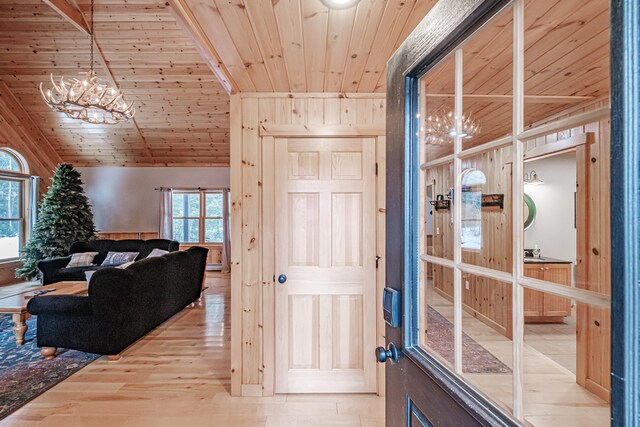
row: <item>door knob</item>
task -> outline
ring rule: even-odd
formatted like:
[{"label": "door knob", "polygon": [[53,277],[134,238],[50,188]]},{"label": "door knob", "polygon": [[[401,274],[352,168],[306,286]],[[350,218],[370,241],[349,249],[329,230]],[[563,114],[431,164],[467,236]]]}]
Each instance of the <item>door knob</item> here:
[{"label": "door knob", "polygon": [[287,276],[284,274],[280,274],[278,277],[278,281],[280,284],[284,284],[287,280]]},{"label": "door knob", "polygon": [[389,343],[387,350],[383,347],[377,347],[375,351],[376,357],[378,363],[384,363],[390,359],[393,363],[397,363],[399,359],[399,352],[397,348],[393,343]]}]

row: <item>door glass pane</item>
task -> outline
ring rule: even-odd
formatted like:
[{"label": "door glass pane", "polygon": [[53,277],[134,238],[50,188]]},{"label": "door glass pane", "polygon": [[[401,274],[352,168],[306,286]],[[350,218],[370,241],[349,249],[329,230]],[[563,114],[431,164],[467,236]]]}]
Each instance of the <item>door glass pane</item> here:
[{"label": "door glass pane", "polygon": [[17,258],[20,256],[21,245],[22,239],[21,220],[0,220],[0,260],[4,259]]},{"label": "door glass pane", "polygon": [[524,120],[525,128],[549,121],[551,117],[563,116],[602,106],[608,106],[610,61],[609,56],[610,31],[609,0],[569,0],[556,2],[531,0],[525,0],[524,77],[525,104],[524,109]]},{"label": "door glass pane", "polygon": [[463,54],[463,96],[462,145],[463,149],[474,147],[497,139],[512,134],[513,88],[513,18],[512,7],[508,7],[495,18],[486,24],[468,41],[462,46]]},{"label": "door glass pane", "polygon": [[223,242],[223,221],[220,219],[205,219],[205,242]]},{"label": "door glass pane", "polygon": [[[524,388],[523,399],[525,420],[536,426],[610,426],[609,390],[610,344],[610,310],[575,301],[548,293],[524,289],[524,300],[525,341],[524,350]],[[569,284],[571,276],[571,264],[527,264],[527,275]]]},{"label": "door glass pane", "polygon": [[512,313],[511,307],[512,293],[512,284],[469,274],[463,273],[461,286],[463,310],[462,315],[462,375],[481,390],[484,394],[511,413],[513,394],[512,380],[513,376]]},{"label": "door glass pane", "polygon": [[462,193],[461,240],[462,262],[511,273],[512,267],[511,178],[511,146],[507,147],[491,150],[462,161],[462,174],[461,179]]},{"label": "door glass pane", "polygon": [[453,296],[453,269],[429,263],[423,263],[425,267],[423,279],[421,283],[419,295],[420,301],[420,308],[419,319],[420,329],[419,342],[421,346],[435,356],[451,369],[453,369],[454,363],[454,319]]},{"label": "door glass pane", "polygon": [[222,193],[206,193],[205,196],[205,217],[223,217],[223,197]]},{"label": "door glass pane", "polygon": [[421,162],[431,161],[453,153],[453,137],[455,129],[454,106],[455,55],[451,54],[443,60],[425,74],[420,80],[420,113],[418,119],[420,126],[420,133],[419,137],[422,147]]}]

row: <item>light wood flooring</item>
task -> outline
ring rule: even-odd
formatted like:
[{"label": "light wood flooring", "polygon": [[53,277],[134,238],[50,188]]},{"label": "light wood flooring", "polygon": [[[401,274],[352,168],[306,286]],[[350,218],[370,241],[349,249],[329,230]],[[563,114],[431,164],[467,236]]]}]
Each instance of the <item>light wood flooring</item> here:
[{"label": "light wood flooring", "polygon": [[104,356],[41,395],[2,421],[1,426],[48,427],[60,426],[125,427],[187,427],[214,426],[218,427],[289,426],[347,426],[384,427],[384,399],[373,395],[281,395],[265,398],[238,398],[230,396],[229,356],[230,352],[229,295],[229,276],[218,273],[208,273],[207,283],[208,287],[202,305],[184,310],[123,352],[121,361],[109,362]]}]

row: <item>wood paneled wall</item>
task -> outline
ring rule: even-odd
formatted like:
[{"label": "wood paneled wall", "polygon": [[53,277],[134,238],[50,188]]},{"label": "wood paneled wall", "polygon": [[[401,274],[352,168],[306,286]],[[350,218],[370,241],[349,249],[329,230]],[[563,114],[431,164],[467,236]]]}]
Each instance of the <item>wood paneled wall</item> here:
[{"label": "wood paneled wall", "polygon": [[[53,171],[61,159],[24,109],[10,91],[4,82],[0,80],[0,148],[11,148],[23,156],[29,168],[29,174],[41,177],[40,189],[41,194],[45,192],[50,184]],[[15,282],[15,269],[21,264],[18,262],[0,264],[0,285]]]},{"label": "wood paneled wall", "polygon": [[[473,168],[483,172],[486,178],[486,184],[481,187],[484,194],[504,194],[504,208],[500,210],[482,210],[482,241],[483,249],[479,251],[462,250],[462,262],[484,267],[510,272],[512,264],[511,228],[511,147],[497,149],[463,160],[462,170]],[[466,309],[484,322],[508,337],[512,337],[511,284],[465,274],[462,281],[469,281],[469,287],[462,286],[462,299]],[[453,236],[452,209],[447,211],[433,209],[433,255],[453,259]],[[441,194],[445,196],[454,185],[452,162],[429,169],[425,184],[433,184],[433,196]],[[437,292],[449,299],[453,299],[453,277],[452,270],[431,264],[434,288]]]},{"label": "wood paneled wall", "polygon": [[232,212],[231,216],[232,266],[231,314],[232,336],[231,373],[233,395],[273,395],[275,347],[275,293],[273,256],[274,238],[273,188],[273,169],[278,165],[273,153],[263,141],[274,137],[353,136],[383,136],[385,132],[385,94],[312,94],[271,93],[262,95],[231,95],[231,184]]}]

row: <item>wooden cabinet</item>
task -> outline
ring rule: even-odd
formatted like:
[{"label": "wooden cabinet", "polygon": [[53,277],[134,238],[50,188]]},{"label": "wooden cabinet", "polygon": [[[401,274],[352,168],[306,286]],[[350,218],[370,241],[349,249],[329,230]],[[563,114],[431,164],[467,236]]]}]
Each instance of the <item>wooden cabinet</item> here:
[{"label": "wooden cabinet", "polygon": [[[570,299],[524,288],[524,309],[525,323],[559,323],[563,322],[564,318],[571,315],[571,303]],[[572,278],[572,264],[564,263],[527,263],[524,267],[524,272],[525,276],[560,284],[570,286]]]}]

